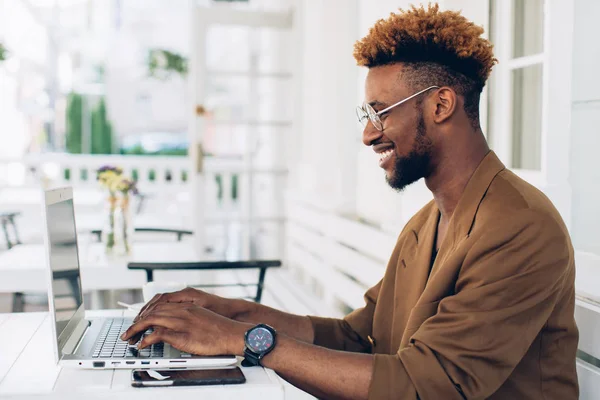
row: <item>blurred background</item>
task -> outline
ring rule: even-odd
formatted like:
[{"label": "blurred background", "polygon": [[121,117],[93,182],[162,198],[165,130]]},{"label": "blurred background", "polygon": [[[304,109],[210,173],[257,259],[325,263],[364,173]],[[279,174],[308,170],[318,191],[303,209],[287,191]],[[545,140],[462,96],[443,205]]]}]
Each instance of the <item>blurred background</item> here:
[{"label": "blurred background", "polygon": [[[371,151],[363,146],[354,108],[363,101],[365,70],[357,67],[351,53],[354,42],[365,35],[376,20],[412,3],[404,0],[0,0],[0,212],[19,212],[15,220],[22,243],[42,242],[39,187],[74,185],[79,230],[95,228],[107,197],[96,181],[96,169],[104,165],[118,165],[137,182],[136,224],[193,231],[189,240],[195,247],[222,259],[249,258],[283,259],[284,268],[267,290],[289,309],[311,312],[316,307],[338,316],[362,305],[362,292],[381,278],[396,237],[408,219],[432,197],[421,180],[400,194],[390,191]],[[593,0],[440,0],[441,8],[458,10],[484,28],[499,61],[481,99],[481,125],[492,148],[508,167],[549,195],[570,229],[577,259],[578,318],[600,313],[600,171],[596,154],[600,144],[600,88],[596,74],[600,65],[600,45],[594,40],[600,2]],[[587,321],[579,321],[585,343]],[[7,293],[5,309],[10,310],[10,297]]]}]

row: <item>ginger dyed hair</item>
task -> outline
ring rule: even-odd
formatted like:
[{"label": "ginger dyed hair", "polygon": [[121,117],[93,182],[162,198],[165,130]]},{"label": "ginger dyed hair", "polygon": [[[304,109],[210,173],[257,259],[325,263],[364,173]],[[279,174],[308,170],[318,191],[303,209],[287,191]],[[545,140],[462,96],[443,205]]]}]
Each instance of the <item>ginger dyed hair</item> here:
[{"label": "ginger dyed hair", "polygon": [[404,64],[402,75],[414,90],[419,90],[432,85],[452,87],[457,93],[465,98],[465,110],[473,124],[478,123],[479,116],[478,109],[479,97],[496,61],[493,54],[493,45],[481,36],[483,29],[468,20],[457,11],[441,11],[436,3],[425,8],[412,6],[406,11],[400,9],[398,13],[391,13],[388,19],[381,19],[371,28],[367,36],[355,43],[354,56],[359,66],[364,66],[369,68],[397,63]]}]

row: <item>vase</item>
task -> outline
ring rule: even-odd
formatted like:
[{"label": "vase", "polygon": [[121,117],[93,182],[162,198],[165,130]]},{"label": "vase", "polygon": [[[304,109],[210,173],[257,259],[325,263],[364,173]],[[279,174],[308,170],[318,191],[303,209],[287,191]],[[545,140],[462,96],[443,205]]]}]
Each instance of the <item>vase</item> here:
[{"label": "vase", "polygon": [[130,205],[130,199],[128,194],[123,194],[120,198],[114,213],[115,229],[115,254],[120,255],[129,255],[131,252],[131,247],[134,230]]},{"label": "vase", "polygon": [[104,210],[104,214],[105,218],[104,225],[102,231],[102,241],[104,245],[106,253],[111,253],[114,251],[115,243],[115,211],[117,207],[117,199],[116,195],[111,193],[107,199]]}]

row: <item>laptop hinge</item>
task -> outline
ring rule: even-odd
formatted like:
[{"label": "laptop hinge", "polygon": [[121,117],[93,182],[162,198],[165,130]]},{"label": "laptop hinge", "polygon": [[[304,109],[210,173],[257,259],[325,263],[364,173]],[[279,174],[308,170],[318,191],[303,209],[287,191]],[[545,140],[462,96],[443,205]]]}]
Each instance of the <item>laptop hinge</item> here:
[{"label": "laptop hinge", "polygon": [[87,328],[90,326],[91,322],[83,318],[75,328],[69,338],[65,344],[62,349],[62,354],[73,354],[79,342],[83,336]]}]

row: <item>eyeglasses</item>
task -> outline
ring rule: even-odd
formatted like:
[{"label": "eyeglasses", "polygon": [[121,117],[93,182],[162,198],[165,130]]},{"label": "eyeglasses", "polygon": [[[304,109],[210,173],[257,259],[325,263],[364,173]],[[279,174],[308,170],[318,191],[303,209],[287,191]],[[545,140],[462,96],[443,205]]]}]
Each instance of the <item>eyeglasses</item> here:
[{"label": "eyeglasses", "polygon": [[364,126],[366,126],[369,119],[375,128],[380,131],[383,131],[383,123],[380,118],[381,115],[396,107],[429,90],[439,88],[438,86],[430,86],[384,109],[380,111],[376,112],[370,104],[366,103],[361,106],[357,107],[356,111],[359,122]]}]

